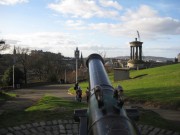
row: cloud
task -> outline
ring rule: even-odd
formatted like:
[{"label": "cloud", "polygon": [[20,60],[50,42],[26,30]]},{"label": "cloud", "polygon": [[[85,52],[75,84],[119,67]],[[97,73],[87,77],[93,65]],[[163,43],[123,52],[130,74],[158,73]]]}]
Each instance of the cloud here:
[{"label": "cloud", "polygon": [[[118,44],[104,44],[95,42],[95,41],[83,43],[81,41],[77,40],[77,37],[67,33],[55,32],[41,32],[37,33],[23,34],[18,35],[16,34],[6,35],[2,36],[6,39],[7,44],[18,46],[25,48],[27,47],[31,49],[32,50],[37,50],[50,51],[56,53],[62,53],[62,55],[67,56],[74,57],[74,51],[77,46],[81,52],[82,51],[84,57],[86,57],[91,54],[94,53],[98,53],[103,52],[107,54],[106,56],[108,57],[123,56],[129,55],[129,43],[126,43],[128,44],[122,46]],[[155,55],[159,56],[158,55],[162,54],[162,56],[167,56],[168,53],[169,55],[169,51],[173,52],[178,54],[179,46],[175,47],[165,46],[147,46],[147,45],[143,47],[143,51],[145,55],[152,55],[152,50],[154,54]],[[12,53],[12,49],[11,52],[8,53]],[[168,56],[171,57],[173,56]]]},{"label": "cloud", "polygon": [[[6,43],[11,45],[13,48],[14,44],[15,46],[19,46],[24,48],[28,48],[31,50],[37,50],[50,51],[56,53],[60,52],[61,53],[66,56],[70,56],[73,57],[75,48],[78,47],[80,51],[84,52],[83,53],[83,56],[86,57],[91,54],[97,52],[95,53],[104,52],[112,52],[113,56],[114,54],[113,52],[122,51],[127,52],[125,51],[129,50],[128,46],[123,47],[119,47],[115,45],[104,45],[97,43],[93,41],[93,42],[82,43],[81,41],[77,40],[77,36],[74,36],[67,33],[55,32],[39,32],[39,33],[19,34],[20,35],[14,34],[5,35],[3,36],[6,40]],[[12,49],[11,52],[8,53],[12,53]]]},{"label": "cloud", "polygon": [[126,52],[129,52],[129,46],[120,47],[117,45],[105,45],[94,43],[88,43],[86,44],[82,44],[77,47],[79,47],[79,51],[80,49],[83,53],[83,56],[87,57],[89,55],[93,53],[97,53],[99,54],[101,53],[106,54],[107,57],[113,57],[121,55],[122,56],[124,56],[130,54]]},{"label": "cloud", "polygon": [[122,6],[116,1],[110,0],[99,0],[100,4],[105,7],[112,7],[118,10],[122,10]]},{"label": "cloud", "polygon": [[[74,18],[83,18],[88,19],[93,17],[108,18],[114,18],[118,16],[119,14],[117,10],[109,10],[103,7],[113,7],[117,9],[121,9],[121,7],[117,2],[109,1],[106,2],[103,0],[100,1],[100,5],[94,0],[60,0],[60,1],[56,3],[52,3],[48,5],[49,8],[64,15],[66,15],[70,16]],[[103,6],[100,6],[101,5]]]},{"label": "cloud", "polygon": [[15,5],[15,4],[28,2],[28,0],[0,0],[0,5]]},{"label": "cloud", "polygon": [[176,35],[180,34],[180,20],[174,19],[170,17],[163,17],[159,16],[157,11],[146,5],[141,5],[139,9],[135,11],[131,10],[128,10],[125,14],[125,15],[121,17],[121,18],[123,22],[123,27],[124,27],[129,30],[137,29],[141,31],[145,34],[152,36],[152,35],[156,36],[161,35]]},{"label": "cloud", "polygon": [[81,20],[68,20],[65,22],[66,26],[67,26],[71,29],[78,30],[82,30],[87,29],[85,25],[85,22]]},{"label": "cloud", "polygon": [[16,35],[18,34],[4,35],[5,40],[6,38],[7,44],[12,44],[12,40],[16,46],[20,46],[26,48],[26,47],[31,49],[33,50],[35,49],[40,50],[49,51],[56,52],[54,53],[60,52],[64,53],[65,51],[69,50],[69,51],[74,49],[77,45],[77,43],[73,36],[69,34],[65,33],[55,32],[42,32],[38,33],[22,34]]},{"label": "cloud", "polygon": [[81,21],[79,21],[78,26],[76,21],[71,21],[71,23],[67,24],[70,28],[78,30],[79,29],[96,30],[105,33],[115,36],[122,36],[129,37],[133,36],[134,37],[137,30],[138,30],[143,38],[153,39],[157,39],[171,35],[179,35],[180,33],[180,20],[175,19],[170,17],[163,17],[159,15],[157,11],[146,5],[142,5],[137,9],[135,10],[129,9],[121,16],[119,16],[120,20],[116,23],[110,22],[92,23],[84,23]]},{"label": "cloud", "polygon": [[110,46],[109,45],[105,46],[98,44],[100,45],[96,44],[92,45],[93,44],[85,44],[87,45],[83,45],[79,46],[81,50],[85,50],[98,51],[111,50],[111,51],[118,50],[122,50],[123,48],[123,50],[128,48],[129,47],[124,47]]}]

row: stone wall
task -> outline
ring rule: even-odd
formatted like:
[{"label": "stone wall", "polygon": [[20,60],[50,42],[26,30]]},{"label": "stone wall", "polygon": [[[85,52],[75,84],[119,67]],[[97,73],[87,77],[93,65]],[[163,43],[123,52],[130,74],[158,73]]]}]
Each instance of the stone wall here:
[{"label": "stone wall", "polygon": [[119,68],[115,68],[114,71],[114,81],[126,80],[129,79],[129,69]]}]

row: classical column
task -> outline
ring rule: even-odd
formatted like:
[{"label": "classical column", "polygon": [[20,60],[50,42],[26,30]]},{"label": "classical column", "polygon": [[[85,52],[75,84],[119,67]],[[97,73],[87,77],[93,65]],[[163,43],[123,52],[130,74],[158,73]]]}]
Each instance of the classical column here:
[{"label": "classical column", "polygon": [[132,59],[132,45],[130,48],[130,59]]},{"label": "classical column", "polygon": [[142,46],[139,46],[139,60],[142,60]]},{"label": "classical column", "polygon": [[134,45],[132,48],[133,52],[132,50],[133,56],[133,58],[132,58],[134,61]]},{"label": "classical column", "polygon": [[136,46],[136,60],[138,60],[138,46]]}]

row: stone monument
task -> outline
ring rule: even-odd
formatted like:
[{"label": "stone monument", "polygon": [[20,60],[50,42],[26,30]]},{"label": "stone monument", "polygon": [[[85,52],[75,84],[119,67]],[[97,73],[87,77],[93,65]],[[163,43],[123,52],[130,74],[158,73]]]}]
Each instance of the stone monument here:
[{"label": "stone monument", "polygon": [[142,59],[142,46],[143,42],[137,41],[137,38],[135,38],[135,41],[130,42],[130,59],[127,63],[127,67],[136,69],[143,68],[144,66],[144,61]]}]

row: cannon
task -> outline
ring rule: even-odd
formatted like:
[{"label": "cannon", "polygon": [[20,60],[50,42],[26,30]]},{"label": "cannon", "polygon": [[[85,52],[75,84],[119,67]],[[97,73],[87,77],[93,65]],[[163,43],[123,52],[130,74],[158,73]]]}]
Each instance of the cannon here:
[{"label": "cannon", "polygon": [[[104,63],[103,59],[100,55],[96,54],[91,54],[88,58],[86,62],[89,72],[89,83],[90,93],[88,105],[88,109],[80,109],[74,110],[74,117],[75,121],[80,121],[80,129],[79,131],[80,135],[140,135],[140,133],[138,129],[132,120],[127,114],[127,112],[123,107],[123,105],[119,103],[117,99],[113,97],[114,91],[114,89],[111,84],[107,75],[106,71],[104,67]],[[134,108],[132,111],[128,110],[130,113],[134,111]]]}]

